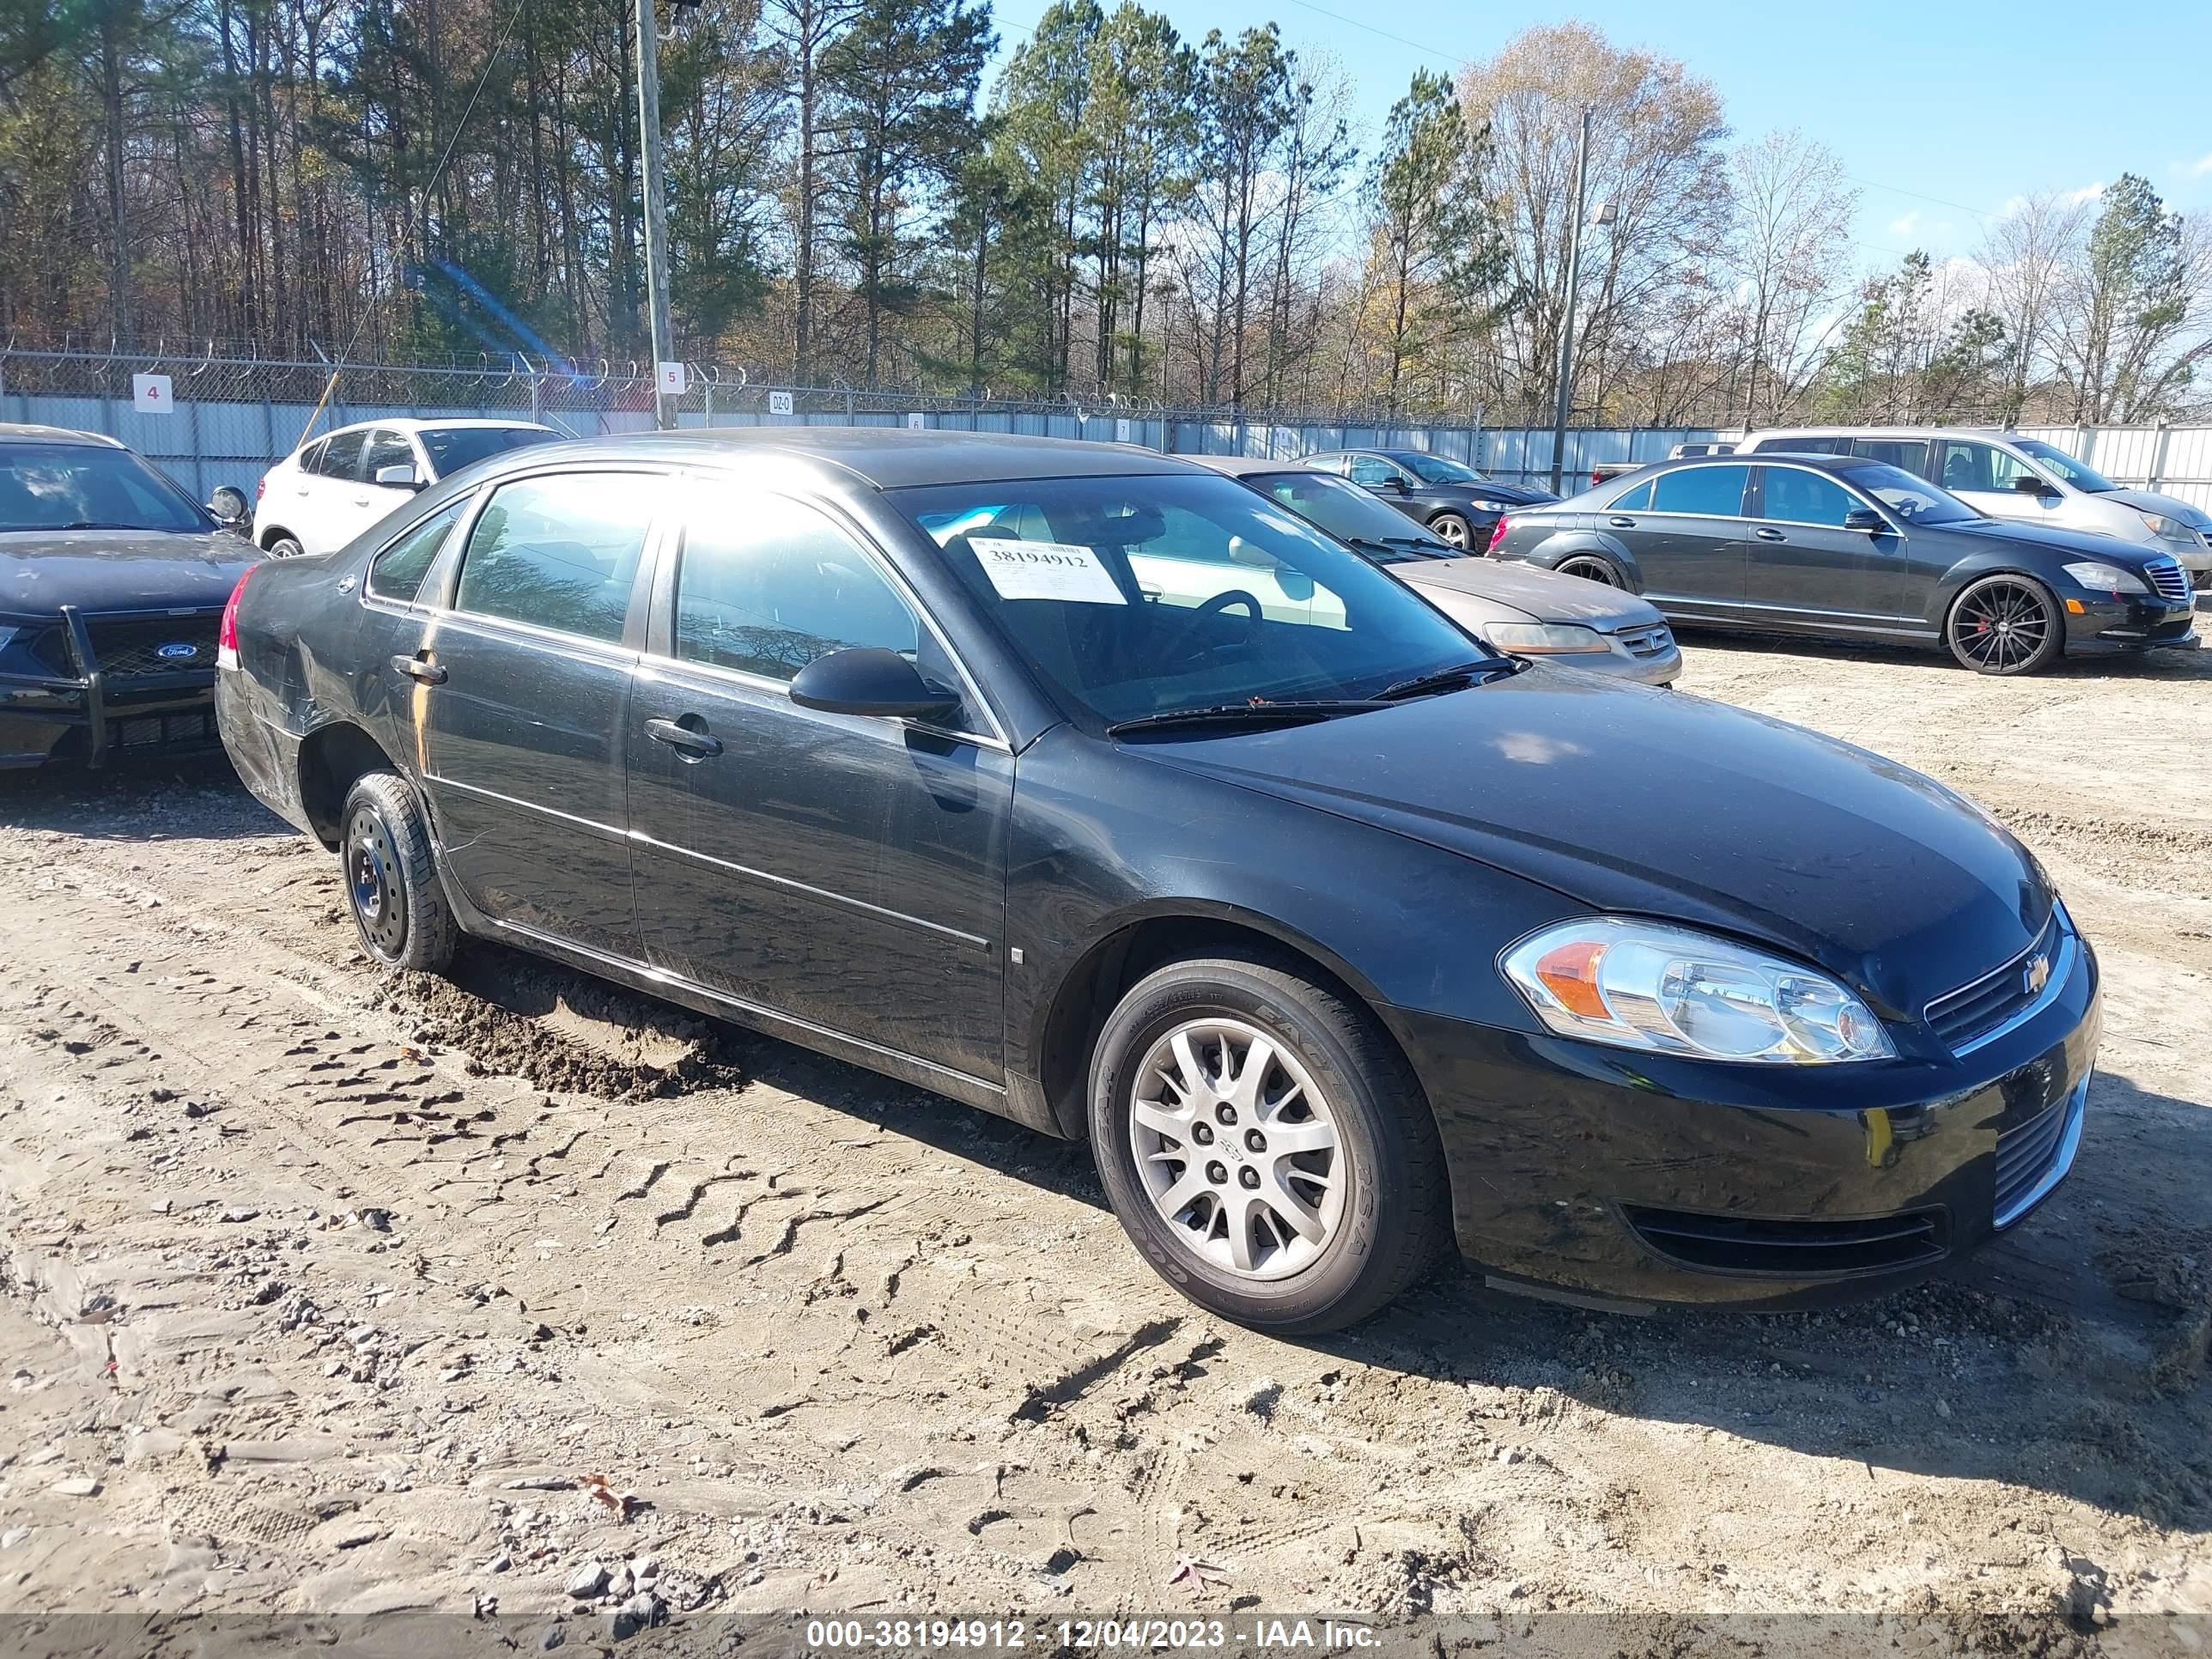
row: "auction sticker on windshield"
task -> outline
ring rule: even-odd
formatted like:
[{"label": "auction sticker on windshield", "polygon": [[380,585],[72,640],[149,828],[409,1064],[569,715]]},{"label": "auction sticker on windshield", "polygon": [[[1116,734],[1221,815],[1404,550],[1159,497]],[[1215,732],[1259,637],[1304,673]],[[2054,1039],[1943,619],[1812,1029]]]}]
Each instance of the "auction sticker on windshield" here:
[{"label": "auction sticker on windshield", "polygon": [[1128,600],[1093,549],[1086,545],[970,536],[969,542],[994,587],[1002,598],[1125,605]]}]

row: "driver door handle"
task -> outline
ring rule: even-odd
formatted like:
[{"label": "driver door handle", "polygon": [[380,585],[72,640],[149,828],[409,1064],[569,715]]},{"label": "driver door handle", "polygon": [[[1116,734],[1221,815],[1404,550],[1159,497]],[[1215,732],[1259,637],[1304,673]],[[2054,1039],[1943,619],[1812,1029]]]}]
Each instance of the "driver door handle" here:
[{"label": "driver door handle", "polygon": [[644,723],[644,730],[650,738],[672,747],[693,758],[703,759],[720,755],[724,746],[721,740],[705,731],[684,725],[678,720],[661,718],[649,718]]},{"label": "driver door handle", "polygon": [[1781,542],[1785,539],[1784,533],[1780,530],[1770,527],[1761,527],[1755,530],[1754,534],[1758,538],[1771,542]]},{"label": "driver door handle", "polygon": [[1607,521],[1611,526],[1621,528],[1635,528],[1635,521],[1632,518],[1623,516],[1611,516]]},{"label": "driver door handle", "polygon": [[391,665],[397,672],[426,685],[442,685],[449,678],[446,669],[428,659],[427,653],[414,656],[395,655],[391,659]]}]

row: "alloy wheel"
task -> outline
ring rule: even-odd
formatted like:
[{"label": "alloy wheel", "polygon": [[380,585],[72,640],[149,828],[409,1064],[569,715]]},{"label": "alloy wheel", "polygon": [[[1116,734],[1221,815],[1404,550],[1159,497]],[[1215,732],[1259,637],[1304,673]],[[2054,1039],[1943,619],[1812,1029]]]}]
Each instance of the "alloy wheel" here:
[{"label": "alloy wheel", "polygon": [[1311,1265],[1327,1249],[1343,1219],[1349,1173],[1332,1106],[1296,1054],[1242,1019],[1210,1016],[1180,1022],[1152,1044],[1136,1073],[1128,1127],[1139,1179],[1158,1212],[1190,1252],[1218,1268],[1251,1279],[1282,1279]]},{"label": "alloy wheel", "polygon": [[1977,586],[1959,602],[1951,623],[1954,648],[1974,665],[1990,672],[2002,672],[2022,667],[2041,653],[2050,638],[2054,619],[2040,593],[2021,583],[1994,581]]},{"label": "alloy wheel", "polygon": [[1443,514],[1431,522],[1430,527],[1446,545],[1463,552],[1470,543],[1470,529],[1468,520],[1455,514]]},{"label": "alloy wheel", "polygon": [[1584,579],[1608,586],[1620,586],[1611,565],[1604,560],[1592,557],[1576,557],[1565,561],[1558,568],[1559,574]]}]

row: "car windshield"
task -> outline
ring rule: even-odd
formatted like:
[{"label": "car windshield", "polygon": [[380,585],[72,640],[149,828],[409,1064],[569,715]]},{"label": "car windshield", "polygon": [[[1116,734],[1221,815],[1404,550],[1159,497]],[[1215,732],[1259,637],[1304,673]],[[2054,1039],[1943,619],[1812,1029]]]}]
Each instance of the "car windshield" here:
[{"label": "car windshield", "polygon": [[2107,493],[2118,487],[2091,468],[2051,445],[2035,439],[2014,440],[2014,447],[2046,468],[2070,485],[2088,493]]},{"label": "car windshield", "polygon": [[210,528],[204,513],[174,485],[132,452],[96,445],[27,442],[0,445],[0,532],[52,531],[83,528],[197,532]]},{"label": "car windshield", "polygon": [[557,440],[561,434],[546,429],[526,427],[456,427],[423,428],[417,434],[434,469],[441,480],[477,461],[497,453]]},{"label": "car windshield", "polygon": [[1985,515],[1926,480],[1897,467],[1877,462],[1862,462],[1840,470],[1841,476],[1854,487],[1883,502],[1911,524],[1937,526],[1978,520]]},{"label": "car windshield", "polygon": [[1365,490],[1340,481],[1334,476],[1303,468],[1280,473],[1245,475],[1245,483],[1260,488],[1282,505],[1384,563],[1453,556],[1453,549],[1420,533],[1411,520]]},{"label": "car windshield", "polygon": [[1108,725],[1183,708],[1365,698],[1481,654],[1472,641],[1389,575],[1264,496],[1224,477],[1157,476],[1039,479],[899,489],[886,494],[944,550],[952,572],[1076,714]]},{"label": "car windshield", "polygon": [[1468,466],[1443,458],[1420,453],[1409,453],[1394,456],[1395,459],[1413,471],[1425,482],[1433,483],[1476,483],[1484,482],[1481,475]]}]

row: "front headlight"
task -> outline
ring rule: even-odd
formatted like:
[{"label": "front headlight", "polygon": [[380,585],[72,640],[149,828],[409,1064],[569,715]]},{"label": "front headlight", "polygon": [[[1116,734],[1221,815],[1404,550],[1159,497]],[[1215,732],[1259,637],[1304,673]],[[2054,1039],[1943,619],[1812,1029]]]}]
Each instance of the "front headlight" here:
[{"label": "front headlight", "polygon": [[2081,586],[2092,590],[2118,593],[2147,593],[2148,586],[2140,577],[2117,566],[2098,562],[2067,563],[2062,567],[2064,573]]},{"label": "front headlight", "polygon": [[1482,512],[1503,514],[1510,510],[1512,504],[1503,501],[1491,499],[1477,498],[1472,503],[1476,509]]},{"label": "front headlight", "polygon": [[1620,918],[1588,918],[1547,928],[1510,947],[1500,959],[1501,969],[1547,1026],[1561,1034],[1616,1046],[1733,1062],[1817,1064],[1894,1057],[1894,1050],[1880,1022],[1856,995],[1820,972],[1730,941],[1665,924]]},{"label": "front headlight", "polygon": [[2139,510],[2139,515],[2154,535],[2162,539],[2188,541],[2196,539],[2196,532],[2181,521],[2152,512]]},{"label": "front headlight", "polygon": [[1610,649],[1605,639],[1592,629],[1574,624],[1493,623],[1483,626],[1480,631],[1498,649],[1529,655],[1605,653]]}]

